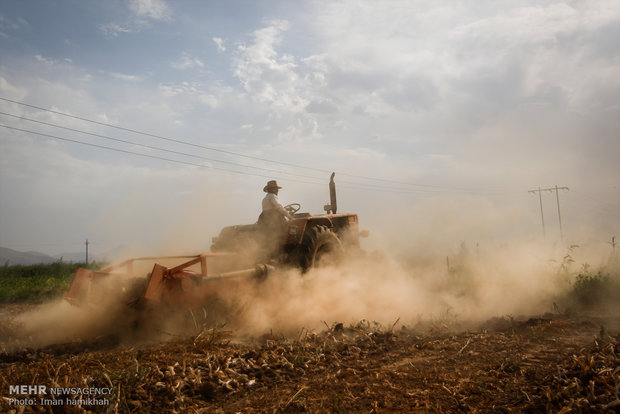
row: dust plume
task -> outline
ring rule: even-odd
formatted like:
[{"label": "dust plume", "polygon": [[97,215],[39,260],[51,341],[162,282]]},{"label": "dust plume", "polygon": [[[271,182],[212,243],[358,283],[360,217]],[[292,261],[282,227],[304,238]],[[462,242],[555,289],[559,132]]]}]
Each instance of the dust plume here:
[{"label": "dust plume", "polygon": [[[35,346],[89,340],[114,335],[119,343],[164,341],[199,333],[206,328],[227,326],[238,338],[257,337],[269,332],[291,336],[297,335],[302,330],[319,331],[336,323],[353,324],[363,321],[376,322],[385,327],[437,324],[455,327],[503,316],[529,316],[547,312],[566,311],[562,300],[574,287],[575,274],[591,269],[591,275],[603,268],[615,277],[620,273],[618,251],[607,243],[593,241],[579,246],[573,245],[563,250],[532,241],[499,244],[461,244],[455,249],[444,252],[427,250],[403,246],[400,250],[354,250],[334,264],[311,269],[304,273],[296,268],[279,267],[264,279],[241,279],[232,283],[211,282],[216,296],[195,309],[176,306],[136,306],[135,299],[143,295],[150,271],[155,262],[167,267],[176,265],[163,259],[148,261],[134,268],[135,280],[121,274],[109,277],[99,284],[93,292],[99,301],[78,308],[62,301],[46,304],[20,317],[22,345]],[[209,268],[211,274],[248,267],[263,260],[260,246],[247,244],[245,258],[229,257]]]},{"label": "dust plume", "polygon": [[314,330],[336,322],[351,323],[366,320],[389,326],[397,320],[404,325],[410,326],[423,321],[457,317],[462,320],[483,319],[491,316],[521,312],[536,312],[544,310],[546,298],[558,290],[560,281],[539,269],[533,263],[501,268],[498,264],[464,256],[449,268],[444,261],[403,262],[384,254],[376,253],[350,259],[338,266],[313,269],[303,275],[297,270],[291,269],[272,275],[247,296],[242,320],[239,323],[239,330],[245,333],[259,334],[271,330],[283,333],[293,333],[302,328]]},{"label": "dust plume", "polygon": [[43,304],[18,316],[15,320],[19,328],[13,344],[22,347],[43,347],[49,345],[91,340],[109,332],[114,323],[113,318],[118,312],[117,307],[98,310],[86,308],[78,308],[63,300],[60,300]]},{"label": "dust plume", "polygon": [[[69,301],[62,299],[42,304],[17,316],[14,320],[16,327],[8,341],[0,340],[5,348],[33,347],[37,348],[55,344],[90,344],[96,347],[116,345],[122,343],[148,343],[171,339],[180,334],[191,332],[187,325],[187,309],[150,306],[148,302],[141,299],[145,294],[150,272],[155,262],[165,266],[172,267],[185,259],[162,259],[131,261],[131,271],[127,272],[123,265],[113,269],[105,276],[90,276],[86,289],[75,295],[75,299]],[[77,281],[80,270],[75,277]]]},{"label": "dust plume", "polygon": [[141,278],[128,278],[118,274],[112,274],[105,280],[98,281],[89,286],[89,292],[80,305],[71,304],[65,298],[41,304],[17,316],[13,322],[18,326],[11,343],[27,347],[43,347],[48,345],[96,340],[105,336],[121,337],[130,330],[133,322],[131,310],[127,307],[128,299],[136,289],[140,290],[146,279]]},{"label": "dust plume", "polygon": [[275,273],[262,283],[248,291],[244,297],[228,298],[232,302],[243,303],[243,312],[235,322],[235,327],[241,335],[259,335],[269,331],[293,335],[302,329],[319,330],[338,322],[352,325],[364,319],[388,327],[396,322],[409,327],[430,322],[452,325],[475,323],[502,316],[529,316],[546,312],[563,312],[557,306],[566,306],[564,299],[574,286],[574,276],[581,266],[572,264],[590,262],[593,268],[600,268],[612,262],[613,257],[596,249],[572,247],[572,251],[556,252],[536,243],[529,242],[483,248],[479,246],[469,249],[465,243],[455,252],[449,255],[399,256],[377,253],[364,254],[346,259],[338,266],[315,268],[304,274],[294,269]]}]

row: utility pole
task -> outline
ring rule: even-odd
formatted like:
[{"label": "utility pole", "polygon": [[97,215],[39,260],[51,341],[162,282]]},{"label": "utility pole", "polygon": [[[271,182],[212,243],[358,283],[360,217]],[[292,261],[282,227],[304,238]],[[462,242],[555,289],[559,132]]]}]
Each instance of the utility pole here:
[{"label": "utility pole", "polygon": [[563,233],[561,216],[560,209],[560,205],[558,191],[560,189],[568,191],[570,189],[567,187],[559,187],[556,185],[554,189],[556,193],[557,206],[558,210],[558,214],[560,229],[561,241],[563,241]]},{"label": "utility pole", "polygon": [[538,190],[531,190],[527,192],[530,193],[534,194],[538,191],[540,206],[541,216],[542,222],[542,226],[544,239],[546,242],[546,235],[544,217],[542,199],[542,195],[541,197],[542,191],[539,185]]},{"label": "utility pole", "polygon": [[544,221],[542,202],[542,197],[541,195],[544,190],[549,192],[556,191],[556,199],[557,203],[558,215],[560,230],[561,239],[563,242],[563,232],[561,214],[559,198],[559,190],[569,190],[569,187],[558,187],[556,184],[555,187],[549,188],[545,188],[541,189],[540,187],[536,190],[531,190],[527,192],[533,194],[538,193],[539,197],[541,212],[542,221],[543,229],[543,234],[546,240],[545,226]]},{"label": "utility pole", "polygon": [[87,238],[85,242],[86,249],[86,253],[85,264],[88,265],[88,248],[89,242]]}]

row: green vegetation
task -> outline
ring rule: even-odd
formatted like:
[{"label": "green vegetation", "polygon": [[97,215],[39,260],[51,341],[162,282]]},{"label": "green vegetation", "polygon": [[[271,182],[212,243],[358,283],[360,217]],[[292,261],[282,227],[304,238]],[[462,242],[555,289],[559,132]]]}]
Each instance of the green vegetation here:
[{"label": "green vegetation", "polygon": [[594,274],[588,271],[581,272],[577,275],[569,293],[569,297],[573,304],[581,308],[590,309],[595,309],[605,307],[611,304],[616,304],[620,303],[620,283],[617,278],[608,273],[600,270]]},{"label": "green vegetation", "polygon": [[572,254],[579,246],[575,245],[570,246],[568,252],[565,256],[559,269],[560,273],[566,276],[571,283],[571,287],[567,294],[565,306],[567,306],[567,312],[578,310],[600,310],[612,307],[616,309],[620,301],[620,257],[616,249],[617,244],[614,236],[608,244],[612,245],[612,250],[607,263],[593,270],[589,264],[585,263],[581,265],[581,269],[576,272],[571,272],[570,268],[573,263]]},{"label": "green vegetation", "polygon": [[4,266],[0,267],[0,303],[31,302],[41,302],[61,296],[68,288],[75,272],[79,267],[98,268],[100,264],[94,263],[87,266],[82,263],[65,263],[60,261],[50,264]]}]

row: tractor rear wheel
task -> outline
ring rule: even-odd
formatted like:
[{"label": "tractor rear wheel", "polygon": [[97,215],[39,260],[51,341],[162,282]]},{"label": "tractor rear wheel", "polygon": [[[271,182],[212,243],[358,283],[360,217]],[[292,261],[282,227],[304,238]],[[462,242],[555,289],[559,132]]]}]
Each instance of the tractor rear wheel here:
[{"label": "tractor rear wheel", "polygon": [[343,252],[343,247],[341,242],[336,234],[326,226],[318,225],[307,230],[300,246],[300,254],[301,252],[300,263],[301,267],[304,272],[313,267],[319,267],[328,264],[333,264]]}]

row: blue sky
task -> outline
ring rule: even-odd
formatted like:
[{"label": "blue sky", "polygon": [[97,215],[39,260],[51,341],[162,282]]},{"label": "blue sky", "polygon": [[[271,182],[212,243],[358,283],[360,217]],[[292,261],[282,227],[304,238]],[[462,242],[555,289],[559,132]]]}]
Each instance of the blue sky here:
[{"label": "blue sky", "polygon": [[[88,237],[95,252],[131,244],[150,251],[207,251],[210,239],[223,225],[251,222],[258,216],[263,184],[272,177],[283,185],[282,202],[301,202],[303,210],[319,213],[327,200],[328,172],[336,170],[341,210],[357,212],[377,240],[397,240],[401,246],[414,239],[435,246],[540,237],[540,206],[529,190],[560,185],[571,189],[561,194],[565,234],[572,241],[618,234],[620,203],[620,137],[620,3],[613,1],[485,1],[467,2],[407,1],[194,1],[134,0],[126,1],[3,1],[0,5],[0,112],[0,195],[0,246],[53,253],[80,250]],[[543,198],[549,238],[558,236],[555,194],[546,192]]]}]

